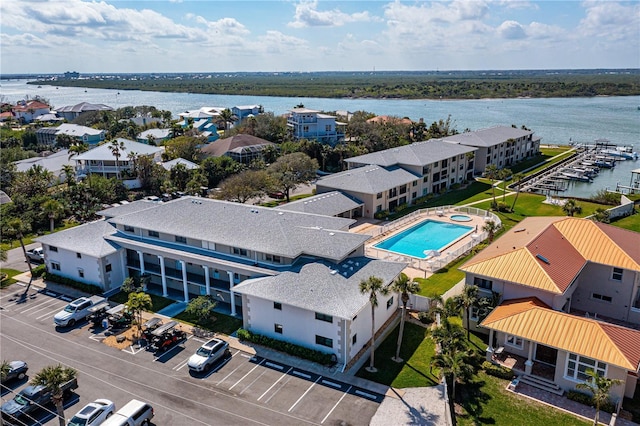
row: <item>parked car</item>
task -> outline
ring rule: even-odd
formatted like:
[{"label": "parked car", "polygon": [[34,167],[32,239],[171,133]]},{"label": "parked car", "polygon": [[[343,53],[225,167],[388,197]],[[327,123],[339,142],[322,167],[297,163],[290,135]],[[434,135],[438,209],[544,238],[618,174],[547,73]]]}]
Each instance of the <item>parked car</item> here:
[{"label": "parked car", "polygon": [[40,263],[44,263],[44,258],[43,249],[41,247],[32,249],[26,251],[27,257],[31,262]]},{"label": "parked car", "polygon": [[90,313],[89,309],[94,306],[107,300],[101,296],[92,296],[90,297],[82,297],[75,300],[70,303],[61,311],[54,316],[54,321],[55,325],[63,327],[67,326],[72,327],[77,322],[86,318]]},{"label": "parked car", "polygon": [[285,194],[283,192],[279,191],[274,191],[276,192],[269,192],[267,195],[271,198],[277,199],[280,200],[285,198]]},{"label": "parked car", "polygon": [[154,415],[154,411],[151,405],[147,403],[134,399],[133,399],[124,406],[102,424],[102,426],[138,426],[143,425],[148,426],[150,423]]},{"label": "parked car", "polygon": [[67,426],[97,426],[101,424],[115,412],[115,406],[113,402],[107,399],[98,399],[86,405],[71,418],[67,424]]},{"label": "parked car", "polygon": [[[0,408],[3,418],[13,419],[17,419],[45,405],[48,405],[51,401],[52,394],[45,386],[39,385],[29,385],[21,391],[11,400],[3,404]],[[74,378],[61,386],[64,395],[67,396],[78,387],[77,380]]]},{"label": "parked car", "polygon": [[229,353],[229,346],[228,342],[217,338],[213,338],[205,343],[197,350],[195,354],[190,357],[187,364],[188,364],[189,369],[197,372],[208,371],[214,363]]},{"label": "parked car", "polygon": [[9,370],[6,375],[3,379],[3,382],[6,382],[17,379],[18,380],[22,380],[26,375],[28,368],[27,362],[22,361],[10,361],[9,364]]}]

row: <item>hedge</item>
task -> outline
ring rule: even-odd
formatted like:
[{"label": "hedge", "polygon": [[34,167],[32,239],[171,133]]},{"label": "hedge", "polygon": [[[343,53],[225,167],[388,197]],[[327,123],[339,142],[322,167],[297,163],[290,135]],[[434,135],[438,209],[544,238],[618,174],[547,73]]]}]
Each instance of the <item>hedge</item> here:
[{"label": "hedge", "polygon": [[92,294],[102,294],[103,292],[102,288],[98,286],[79,282],[73,279],[54,274],[50,272],[46,272],[42,274],[43,279],[47,281],[51,281],[57,283],[80,290],[81,291]]},{"label": "hedge", "polygon": [[280,340],[261,335],[242,328],[238,330],[237,335],[240,340],[244,340],[284,352],[290,355],[305,359],[324,365],[331,364],[333,354],[323,352]]},{"label": "hedge", "polygon": [[42,264],[32,269],[32,277],[37,278],[38,278],[44,275],[46,271],[46,265]]},{"label": "hedge", "polygon": [[[589,394],[575,390],[570,390],[566,392],[566,397],[571,400],[581,403],[588,406],[595,407],[596,405],[591,394]],[[616,406],[614,402],[609,399],[608,401],[600,404],[600,410],[609,413],[615,412]]]},{"label": "hedge", "polygon": [[484,361],[482,364],[482,367],[488,375],[494,376],[503,379],[510,380],[513,378],[514,374],[512,370],[506,367],[494,364],[488,361]]}]

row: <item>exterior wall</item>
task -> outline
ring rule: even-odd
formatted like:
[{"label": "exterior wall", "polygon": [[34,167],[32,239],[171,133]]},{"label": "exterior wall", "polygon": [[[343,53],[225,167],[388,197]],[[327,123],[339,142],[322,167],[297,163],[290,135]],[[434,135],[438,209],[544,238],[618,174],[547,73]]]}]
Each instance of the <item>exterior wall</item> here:
[{"label": "exterior wall", "polygon": [[[536,297],[550,306],[554,304],[555,294],[538,290],[528,287],[506,282],[496,280],[492,280],[493,282],[491,291],[480,288],[479,291],[482,296],[490,296],[492,291],[501,294],[501,300],[506,300],[530,297]],[[465,285],[474,285],[474,280],[475,276],[471,274],[466,274]]]},{"label": "exterior wall", "polygon": [[[120,286],[126,277],[122,261],[122,254],[125,250],[120,250],[99,260],[102,286],[105,292],[111,290]],[[111,272],[106,271],[107,265],[111,265]]]},{"label": "exterior wall", "polygon": [[[629,270],[623,270],[622,281],[612,280],[613,267],[590,263],[585,266],[579,277],[578,285],[571,299],[572,308],[585,311],[591,314],[597,314],[624,321],[637,319],[636,313],[630,316],[636,282],[637,273]],[[594,294],[612,298],[610,302],[594,298]]]},{"label": "exterior wall", "polygon": [[[556,383],[566,391],[575,389],[575,385],[582,382],[565,377],[565,373],[567,366],[568,356],[568,352],[558,350],[558,357],[556,367],[554,382]],[[611,365],[607,365],[606,372],[606,377],[614,379],[619,379],[625,382],[627,378],[627,371],[619,367]],[[626,395],[626,384],[611,388],[610,395],[613,401],[621,400]]]},{"label": "exterior wall", "polygon": [[[81,258],[78,258],[76,252],[60,248],[57,248],[57,252],[51,251],[49,246],[43,243],[43,250],[48,271],[55,274],[76,280],[83,283],[95,285],[104,288],[102,280],[102,269],[101,260],[81,253]],[[60,265],[60,270],[54,269],[52,265],[52,261]],[[80,277],[79,270],[83,271],[84,277]],[[115,263],[112,268],[119,267]]]}]

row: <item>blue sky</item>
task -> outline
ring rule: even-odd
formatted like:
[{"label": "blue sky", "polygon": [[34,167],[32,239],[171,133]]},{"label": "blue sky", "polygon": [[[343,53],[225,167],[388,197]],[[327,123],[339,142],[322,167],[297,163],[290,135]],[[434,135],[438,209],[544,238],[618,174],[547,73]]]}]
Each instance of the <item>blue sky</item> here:
[{"label": "blue sky", "polygon": [[417,1],[296,1],[228,1],[194,0],[146,1],[10,0],[0,2],[0,70],[3,74],[64,72],[72,69],[82,73],[101,72],[166,72],[309,71],[544,69],[583,68],[640,68],[640,1],[510,1],[505,0]]}]

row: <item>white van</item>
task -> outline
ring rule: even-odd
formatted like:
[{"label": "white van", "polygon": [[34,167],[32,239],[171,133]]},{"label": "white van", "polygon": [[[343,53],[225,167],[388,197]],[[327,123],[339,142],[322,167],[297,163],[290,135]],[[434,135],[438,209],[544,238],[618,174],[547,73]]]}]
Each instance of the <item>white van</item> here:
[{"label": "white van", "polygon": [[105,421],[101,426],[149,426],[154,414],[153,408],[147,403],[134,399],[133,399],[124,406]]}]

